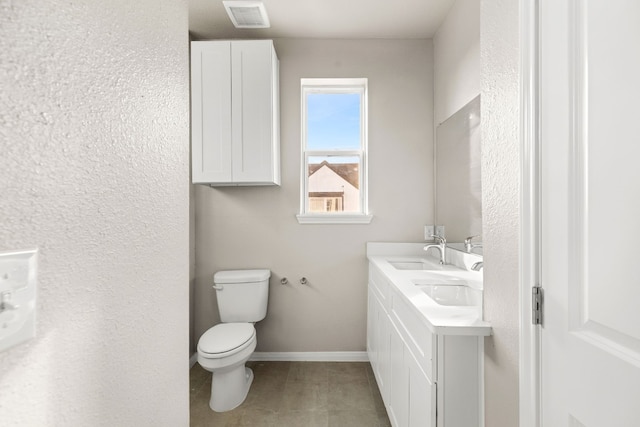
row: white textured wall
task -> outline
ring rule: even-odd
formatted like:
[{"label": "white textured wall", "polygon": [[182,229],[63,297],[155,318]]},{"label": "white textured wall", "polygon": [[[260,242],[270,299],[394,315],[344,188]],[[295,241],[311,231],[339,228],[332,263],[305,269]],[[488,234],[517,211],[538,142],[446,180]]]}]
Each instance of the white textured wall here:
[{"label": "white textured wall", "polygon": [[0,354],[0,425],[5,426],[184,426],[188,424],[188,230],[188,69],[187,10],[186,1],[122,0],[100,1],[94,0],[72,1],[0,0],[0,241],[0,250],[36,247],[40,248],[37,338]]},{"label": "white textured wall", "polygon": [[[430,40],[305,40],[279,39],[274,43],[280,60],[282,187],[196,187],[196,334],[197,338],[218,321],[214,291],[211,287],[213,273],[223,269],[261,267],[273,270],[267,318],[257,324],[258,351],[364,351],[366,342],[366,305],[367,267],[364,244],[368,241],[420,241],[423,237],[423,225],[433,221],[433,147],[432,45]],[[300,80],[304,77],[367,77],[369,86],[369,145],[370,207],[375,219],[368,225],[299,225],[295,217],[300,201]],[[302,286],[297,282],[302,275],[308,278],[311,286]],[[278,280],[285,275],[291,284],[283,287]]]},{"label": "white textured wall", "polygon": [[482,120],[482,158],[484,265],[484,318],[492,324],[494,334],[485,341],[485,417],[487,426],[518,426],[519,386],[518,372],[519,360],[519,191],[520,187],[519,78],[519,15],[518,2],[510,0],[482,0],[481,7]]},{"label": "white textured wall", "polygon": [[480,0],[456,0],[434,37],[434,100],[435,122],[437,126],[480,94]]}]

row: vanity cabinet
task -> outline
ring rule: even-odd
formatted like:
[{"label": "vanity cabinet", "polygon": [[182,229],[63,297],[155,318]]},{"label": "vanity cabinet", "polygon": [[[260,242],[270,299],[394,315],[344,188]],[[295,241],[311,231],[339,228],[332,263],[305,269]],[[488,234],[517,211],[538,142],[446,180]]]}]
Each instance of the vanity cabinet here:
[{"label": "vanity cabinet", "polygon": [[410,304],[375,265],[369,264],[367,352],[392,425],[398,427],[469,427],[481,425],[480,402],[481,373],[480,360],[482,337],[433,334],[419,312],[413,309]]},{"label": "vanity cabinet", "polygon": [[250,40],[224,41],[191,41],[191,105],[192,127],[192,182],[213,185],[280,185],[279,121],[279,68],[277,55],[271,40]]}]

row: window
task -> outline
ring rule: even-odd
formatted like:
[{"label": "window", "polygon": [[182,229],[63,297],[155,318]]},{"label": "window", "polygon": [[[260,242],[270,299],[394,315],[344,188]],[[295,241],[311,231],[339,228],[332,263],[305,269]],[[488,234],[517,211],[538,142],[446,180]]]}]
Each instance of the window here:
[{"label": "window", "polygon": [[368,212],[367,199],[367,79],[301,79],[302,143],[301,204],[300,213],[297,217],[300,223],[368,223],[372,220]]}]

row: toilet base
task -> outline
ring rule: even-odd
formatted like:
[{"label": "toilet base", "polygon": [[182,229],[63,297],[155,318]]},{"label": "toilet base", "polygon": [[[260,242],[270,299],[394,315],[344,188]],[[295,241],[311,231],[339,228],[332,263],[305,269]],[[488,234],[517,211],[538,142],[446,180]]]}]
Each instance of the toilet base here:
[{"label": "toilet base", "polygon": [[234,409],[244,402],[246,398],[254,377],[253,371],[242,364],[230,370],[223,372],[214,372],[212,377],[211,394],[209,405],[212,410],[218,412],[224,412]]}]

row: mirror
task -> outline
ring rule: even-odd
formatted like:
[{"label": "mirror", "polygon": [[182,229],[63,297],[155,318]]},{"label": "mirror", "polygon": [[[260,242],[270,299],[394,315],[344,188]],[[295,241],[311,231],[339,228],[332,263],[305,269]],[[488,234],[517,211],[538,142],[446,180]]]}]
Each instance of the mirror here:
[{"label": "mirror", "polygon": [[468,251],[463,242],[469,236],[481,236],[482,230],[481,156],[480,141],[480,97],[479,95],[437,127],[436,134],[435,163],[436,175],[436,224],[445,226],[445,236],[449,247],[467,252],[482,254],[481,246],[482,238],[477,237],[472,240],[474,246]]}]

